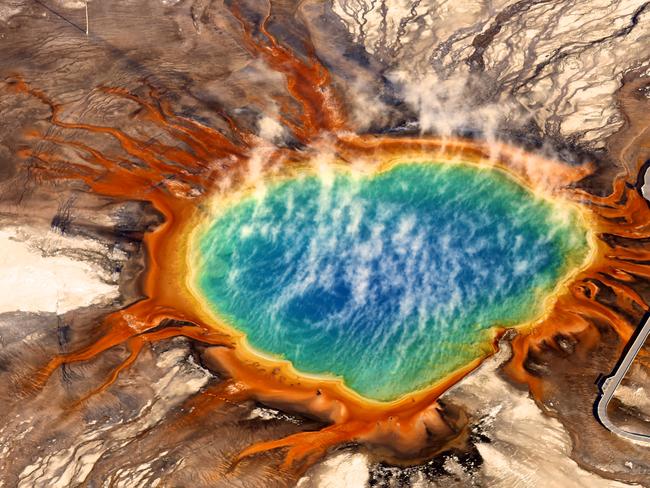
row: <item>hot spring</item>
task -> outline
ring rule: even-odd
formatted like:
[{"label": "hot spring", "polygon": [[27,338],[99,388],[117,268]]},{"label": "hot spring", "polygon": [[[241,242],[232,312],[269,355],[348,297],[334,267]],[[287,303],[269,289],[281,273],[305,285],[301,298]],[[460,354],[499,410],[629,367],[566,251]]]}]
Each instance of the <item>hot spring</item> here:
[{"label": "hot spring", "polygon": [[491,352],[495,328],[529,324],[542,315],[549,299],[569,274],[583,264],[589,252],[588,232],[578,211],[563,202],[555,202],[535,194],[500,169],[469,164],[434,162],[400,163],[384,171],[361,175],[341,169],[328,178],[310,174],[268,183],[264,194],[249,194],[225,203],[199,233],[194,260],[196,287],[214,314],[223,322],[245,334],[249,347],[265,356],[288,360],[299,373],[341,379],[348,388],[365,398],[387,403],[434,384],[458,369]]}]

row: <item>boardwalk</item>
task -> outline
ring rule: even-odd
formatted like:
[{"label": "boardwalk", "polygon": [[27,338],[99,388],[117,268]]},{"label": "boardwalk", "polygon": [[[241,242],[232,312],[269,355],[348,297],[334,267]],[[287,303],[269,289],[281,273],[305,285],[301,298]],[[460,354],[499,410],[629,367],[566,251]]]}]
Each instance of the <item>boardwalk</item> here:
[{"label": "boardwalk", "polygon": [[594,406],[594,413],[596,417],[603,426],[612,432],[620,436],[637,442],[641,442],[650,444],[650,435],[631,432],[626,431],[612,423],[607,414],[607,408],[617,388],[625,376],[636,356],[650,334],[650,314],[646,314],[643,325],[637,330],[626,347],[623,354],[615,366],[610,375],[603,377],[599,383],[600,393]]}]

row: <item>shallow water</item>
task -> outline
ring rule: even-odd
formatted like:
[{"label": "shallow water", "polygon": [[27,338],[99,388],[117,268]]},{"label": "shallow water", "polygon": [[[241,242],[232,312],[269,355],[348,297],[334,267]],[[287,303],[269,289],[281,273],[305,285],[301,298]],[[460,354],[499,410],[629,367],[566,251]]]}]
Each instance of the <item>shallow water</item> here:
[{"label": "shallow water", "polygon": [[512,326],[525,323],[541,313],[544,299],[567,271],[583,262],[588,250],[586,232],[575,212],[535,196],[501,171],[462,164],[402,164],[372,176],[357,176],[340,172],[330,181],[312,175],[271,184],[263,196],[249,196],[223,210],[200,239],[199,287],[217,314],[246,335],[250,344],[260,351],[290,360],[300,372],[342,377],[347,386],[366,398],[389,402],[435,382],[490,351],[490,329],[495,326]]}]

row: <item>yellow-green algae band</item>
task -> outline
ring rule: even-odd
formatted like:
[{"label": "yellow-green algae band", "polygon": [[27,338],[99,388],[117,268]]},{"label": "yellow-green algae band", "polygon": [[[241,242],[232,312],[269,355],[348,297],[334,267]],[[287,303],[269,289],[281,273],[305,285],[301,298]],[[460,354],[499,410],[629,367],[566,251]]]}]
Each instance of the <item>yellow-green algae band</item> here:
[{"label": "yellow-green algae band", "polygon": [[266,355],[286,359],[301,373],[342,378],[346,386],[365,398],[389,402],[435,383],[491,350],[492,327],[525,324],[542,313],[545,300],[568,273],[582,265],[589,251],[587,232],[577,211],[536,196],[500,170],[470,165],[431,162],[398,164],[377,174],[355,177],[347,171],[337,171],[331,180],[308,174],[269,184],[263,196],[248,194],[222,208],[199,238],[195,267],[197,286],[214,312],[227,323],[246,334],[249,344]]}]

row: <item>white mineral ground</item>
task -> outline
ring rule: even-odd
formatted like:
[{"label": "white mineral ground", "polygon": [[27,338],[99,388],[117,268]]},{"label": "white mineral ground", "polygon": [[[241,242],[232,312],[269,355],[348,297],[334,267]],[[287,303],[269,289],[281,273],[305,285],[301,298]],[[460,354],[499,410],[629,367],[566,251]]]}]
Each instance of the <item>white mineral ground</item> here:
[{"label": "white mineral ground", "polygon": [[116,277],[110,276],[100,267],[90,262],[78,259],[78,252],[108,254],[108,250],[96,241],[77,237],[68,237],[54,231],[25,227],[0,227],[0,291],[0,313],[13,311],[34,312],[55,312],[59,314],[81,307],[110,301],[119,295]]},{"label": "white mineral ground", "polygon": [[[141,411],[133,412],[133,419],[128,422],[92,427],[84,432],[73,444],[59,451],[48,452],[46,456],[34,458],[32,464],[25,467],[20,475],[18,487],[23,488],[38,486],[46,486],[50,488],[64,488],[78,485],[88,480],[88,476],[101,456],[108,452],[125,447],[144,432],[152,428],[162,420],[169,411],[206,384],[210,376],[208,372],[194,363],[183,347],[175,347],[161,354],[156,361],[155,376],[150,386],[152,400],[144,405]],[[160,481],[156,481],[156,473],[152,472],[151,463],[157,459],[165,456],[166,451],[152,453],[148,462],[134,466],[123,467],[113,473],[111,486],[129,487],[142,486],[157,486]]]},{"label": "white mineral ground", "polygon": [[[638,57],[638,49],[647,51],[648,29],[638,28],[626,29],[642,3],[636,0],[575,2],[515,2],[500,0],[489,2],[474,0],[456,2],[435,0],[380,2],[372,0],[335,0],[332,7],[354,39],[391,68],[385,74],[400,87],[403,98],[418,115],[420,130],[449,135],[460,127],[482,128],[487,138],[498,124],[507,120],[517,125],[532,119],[549,134],[573,138],[592,147],[603,147],[608,136],[616,132],[624,124],[614,100],[620,78],[627,70],[648,68],[648,60]],[[481,90],[492,83],[500,87],[500,96],[481,99]],[[638,20],[642,23],[647,21],[648,12],[643,12]],[[511,13],[494,20],[494,12]],[[480,32],[487,36],[476,45]]]}]

